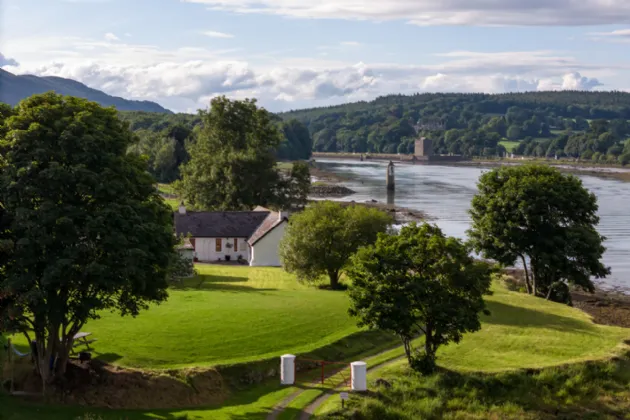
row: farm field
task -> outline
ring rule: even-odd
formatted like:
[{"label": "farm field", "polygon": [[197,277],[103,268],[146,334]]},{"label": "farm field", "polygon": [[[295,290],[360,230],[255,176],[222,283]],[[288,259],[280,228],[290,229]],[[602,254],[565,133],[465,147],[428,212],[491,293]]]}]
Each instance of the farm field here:
[{"label": "farm field", "polygon": [[[354,324],[346,315],[347,304],[345,294],[315,290],[301,285],[280,270],[243,267],[199,266],[205,278],[199,290],[187,283],[184,290],[173,290],[171,301],[154,312],[154,308],[135,319],[105,318],[85,328],[99,337],[97,352],[124,355],[115,363],[146,366],[187,366],[251,360],[267,356],[274,357],[289,351],[314,348],[356,331]],[[560,365],[607,358],[623,351],[622,341],[630,337],[630,330],[594,324],[588,315],[577,309],[508,291],[503,285],[496,283],[493,287],[494,294],[487,298],[491,315],[483,317],[482,331],[466,335],[460,344],[452,344],[440,349],[438,362],[441,367],[466,375],[482,372],[506,375],[524,368],[547,368]],[[244,391],[235,392],[221,407],[168,410],[97,410],[91,411],[99,416],[91,419],[264,419],[274,405],[299,388],[283,388],[274,380]],[[85,411],[79,408],[59,407],[44,408],[37,405],[7,399],[1,402],[0,414],[11,412],[10,420],[37,418],[44,420],[74,418]],[[297,412],[309,402],[307,396],[319,395],[314,391],[291,404],[291,408]],[[390,352],[389,356],[403,355],[400,349]],[[143,341],[133,338],[138,333],[144,334]],[[391,368],[405,369],[404,362]]]}]

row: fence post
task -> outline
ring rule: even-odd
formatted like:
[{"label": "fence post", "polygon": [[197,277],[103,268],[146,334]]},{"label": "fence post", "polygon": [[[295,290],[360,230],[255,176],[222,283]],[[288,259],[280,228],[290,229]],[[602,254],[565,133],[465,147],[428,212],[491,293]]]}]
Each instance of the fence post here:
[{"label": "fence post", "polygon": [[281,356],[281,385],[293,385],[295,382],[295,363],[296,355],[286,354]]}]

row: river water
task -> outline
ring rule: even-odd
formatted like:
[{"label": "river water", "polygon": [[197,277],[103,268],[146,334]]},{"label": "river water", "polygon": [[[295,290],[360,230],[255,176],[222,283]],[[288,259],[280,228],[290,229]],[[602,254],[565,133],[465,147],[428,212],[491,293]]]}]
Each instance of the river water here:
[{"label": "river water", "polygon": [[[393,196],[389,195],[389,201],[397,206],[421,211],[428,215],[447,235],[465,238],[470,222],[468,211],[473,196],[476,192],[476,184],[479,177],[487,168],[462,166],[416,165],[397,163],[395,168],[396,190]],[[600,221],[598,229],[607,239],[605,243],[607,250],[604,256],[604,263],[611,268],[611,276],[599,281],[601,288],[620,288],[630,290],[630,183],[617,180],[578,174],[586,187],[598,196]],[[383,203],[388,202],[388,196],[385,184],[387,162],[364,162],[349,160],[327,160],[317,160],[318,166],[324,170],[341,176],[348,180],[342,183],[358,193],[341,200],[361,202],[373,199]]]}]

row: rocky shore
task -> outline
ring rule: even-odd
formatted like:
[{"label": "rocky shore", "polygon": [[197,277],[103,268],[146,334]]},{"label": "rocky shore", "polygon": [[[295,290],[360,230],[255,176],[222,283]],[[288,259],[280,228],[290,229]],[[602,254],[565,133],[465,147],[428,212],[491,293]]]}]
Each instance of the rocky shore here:
[{"label": "rocky shore", "polygon": [[354,194],[356,192],[342,185],[330,184],[326,184],[316,183],[311,186],[310,191],[310,195],[316,197],[344,197]]}]

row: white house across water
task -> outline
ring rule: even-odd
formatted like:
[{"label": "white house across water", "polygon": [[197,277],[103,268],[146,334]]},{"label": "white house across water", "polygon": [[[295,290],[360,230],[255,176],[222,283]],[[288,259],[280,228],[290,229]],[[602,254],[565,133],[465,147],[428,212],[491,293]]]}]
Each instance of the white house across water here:
[{"label": "white house across water", "polygon": [[253,211],[190,212],[182,205],[174,215],[176,235],[190,235],[190,242],[194,249],[194,254],[197,261],[210,263],[222,261],[245,261],[251,266],[280,266],[279,251],[278,247],[288,223],[288,212],[275,212],[259,206]]}]

